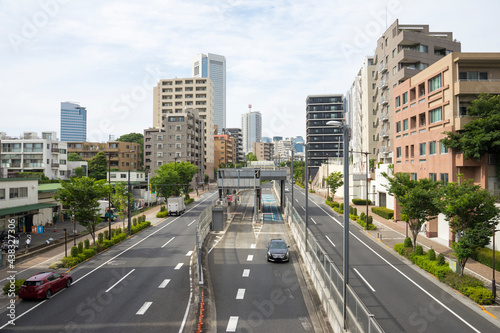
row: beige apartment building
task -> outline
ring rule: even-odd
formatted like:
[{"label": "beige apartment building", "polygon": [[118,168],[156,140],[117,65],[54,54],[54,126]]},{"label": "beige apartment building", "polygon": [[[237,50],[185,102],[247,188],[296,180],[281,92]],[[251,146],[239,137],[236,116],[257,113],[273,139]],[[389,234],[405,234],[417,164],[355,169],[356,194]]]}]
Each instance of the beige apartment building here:
[{"label": "beige apartment building", "polygon": [[423,70],[452,52],[461,52],[461,44],[453,38],[452,32],[431,32],[428,25],[402,25],[396,20],[378,40],[375,52],[375,63],[378,69],[372,71],[371,75],[376,78],[376,83],[373,87],[376,91],[372,99],[371,126],[372,140],[376,141],[378,149],[371,150],[372,157],[385,163],[394,163],[393,154],[394,146],[392,140],[394,129],[393,118],[394,110],[392,89],[399,84]]},{"label": "beige apartment building", "polygon": [[216,165],[219,166],[222,164],[227,165],[225,164],[235,163],[234,155],[234,151],[235,145],[233,136],[228,135],[214,135],[214,154]]},{"label": "beige apartment building", "polygon": [[271,161],[273,160],[274,152],[274,143],[262,142],[253,142],[252,145],[252,151],[257,158],[258,161]]},{"label": "beige apartment building", "polygon": [[204,173],[214,178],[214,139],[213,135],[214,129],[214,86],[212,82],[209,78],[176,78],[174,79],[164,79],[159,81],[153,92],[154,97],[153,106],[153,127],[164,129],[168,133],[168,129],[164,128],[164,121],[168,116],[185,112],[186,108],[198,109],[200,119],[204,119]]},{"label": "beige apartment building", "polygon": [[73,153],[77,153],[84,161],[88,161],[97,155],[97,153],[102,152],[106,155],[108,163],[108,168],[114,169],[118,169],[119,171],[138,170],[141,164],[141,148],[139,144],[135,143],[116,141],[110,141],[106,143],[92,142],[67,142],[67,146],[68,154]]},{"label": "beige apartment building", "polygon": [[[410,173],[413,179],[429,178],[447,182],[457,181],[458,174],[463,174],[465,178],[469,179],[494,193],[498,193],[498,183],[493,156],[484,156],[480,162],[464,158],[462,153],[445,147],[439,141],[445,137],[444,132],[458,132],[472,119],[466,115],[470,102],[478,97],[479,93],[500,94],[500,53],[465,53],[453,52],[394,88],[391,102],[394,106],[393,118],[395,131],[392,137],[394,141],[394,172]],[[427,223],[427,237],[440,237],[450,244],[454,239],[444,218],[440,217]],[[400,218],[396,209],[395,219]]]}]

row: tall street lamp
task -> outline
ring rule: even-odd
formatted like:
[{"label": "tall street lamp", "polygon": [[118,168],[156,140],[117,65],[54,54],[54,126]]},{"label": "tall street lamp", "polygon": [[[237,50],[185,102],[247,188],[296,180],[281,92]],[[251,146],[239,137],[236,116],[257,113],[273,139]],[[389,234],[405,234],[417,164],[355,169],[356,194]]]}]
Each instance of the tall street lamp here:
[{"label": "tall street lamp", "polygon": [[347,329],[347,286],[349,282],[349,160],[348,156],[349,138],[349,126],[344,122],[331,120],[333,121],[326,122],[326,125],[337,127],[342,129],[343,135],[343,152],[344,174],[344,222],[343,259],[343,272],[344,276],[343,287],[343,311],[344,329]]},{"label": "tall street lamp", "polygon": [[[110,198],[111,194],[111,190],[108,194],[108,214],[107,212],[108,218],[108,239],[111,240],[111,200]],[[111,181],[110,166],[111,166],[110,162],[111,152],[106,152],[105,154],[107,155],[108,159],[108,183],[111,187]]]},{"label": "tall street lamp", "polygon": [[291,185],[290,183],[291,189],[291,205],[292,211],[293,213],[294,195],[294,157],[294,149],[292,149],[291,152]]},{"label": "tall street lamp", "polygon": [[[127,203],[128,221],[128,234],[131,235],[131,214],[130,199],[131,193],[130,174],[130,166],[129,164],[128,173],[128,191],[127,196],[128,200]],[[134,150],[133,150],[128,153],[133,153],[136,151]]]},{"label": "tall street lamp", "polygon": [[492,255],[493,255],[492,258],[493,263],[492,268],[493,266],[492,285],[493,301],[495,301],[496,297],[496,291],[495,272],[495,250],[496,252],[495,244],[495,240],[496,232],[499,231],[500,231],[500,229],[495,229],[495,224],[493,227],[493,235],[492,250],[493,248]]},{"label": "tall street lamp", "polygon": [[305,252],[307,255],[307,246],[308,226],[308,195],[309,191],[308,184],[309,175],[308,170],[308,144],[306,143],[298,143],[304,146],[305,160],[305,232],[304,230],[305,238]]}]

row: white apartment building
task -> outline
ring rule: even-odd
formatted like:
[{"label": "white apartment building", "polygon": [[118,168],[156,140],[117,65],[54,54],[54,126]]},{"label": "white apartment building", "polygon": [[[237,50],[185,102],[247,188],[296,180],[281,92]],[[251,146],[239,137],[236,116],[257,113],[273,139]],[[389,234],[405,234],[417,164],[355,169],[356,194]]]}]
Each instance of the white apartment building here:
[{"label": "white apartment building", "polygon": [[26,132],[19,138],[8,137],[5,132],[0,132],[0,167],[10,176],[14,176],[20,172],[43,172],[49,179],[68,179],[67,156],[67,144],[58,140],[56,132],[42,132],[41,138],[34,132]]},{"label": "white apartment building", "polygon": [[169,128],[165,128],[169,116],[186,113],[186,109],[196,109],[199,114],[199,118],[204,120],[204,173],[214,178],[214,85],[209,78],[176,78],[174,79],[163,79],[159,81],[153,92],[154,96],[153,113],[153,127],[165,130],[167,135],[176,134],[169,132]]}]

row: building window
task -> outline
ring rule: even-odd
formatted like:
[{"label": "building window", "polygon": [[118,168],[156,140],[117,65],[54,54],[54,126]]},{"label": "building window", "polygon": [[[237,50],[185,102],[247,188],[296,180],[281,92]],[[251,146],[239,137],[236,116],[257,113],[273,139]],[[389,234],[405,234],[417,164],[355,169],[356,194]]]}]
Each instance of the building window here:
[{"label": "building window", "polygon": [[176,143],[176,148],[179,149],[181,148],[181,143]]},{"label": "building window", "polygon": [[444,182],[444,183],[448,183],[449,182],[448,173],[441,173],[440,176],[440,180]]},{"label": "building window", "polygon": [[397,68],[395,65],[393,68],[393,74],[394,76],[397,72]]},{"label": "building window", "polygon": [[441,74],[438,75],[429,80],[429,92],[431,92],[438,89],[442,87],[442,85]]},{"label": "building window", "polygon": [[176,135],[176,140],[179,141],[181,140],[181,135]]},{"label": "building window", "polygon": [[488,72],[481,72],[474,71],[470,72],[460,72],[459,75],[459,80],[475,81],[488,80]]},{"label": "building window", "polygon": [[120,178],[123,179],[127,178],[127,174],[120,174]]},{"label": "building window", "polygon": [[426,143],[420,143],[420,156],[426,156]]},{"label": "building window", "polygon": [[9,191],[9,199],[19,198],[23,198],[28,197],[28,188],[26,187],[22,187],[20,188],[10,188]]},{"label": "building window", "polygon": [[397,147],[396,150],[396,154],[397,156],[395,157],[400,158],[401,158],[401,147]]},{"label": "building window", "polygon": [[435,173],[429,173],[429,177],[432,181],[436,182],[437,180],[437,174]]},{"label": "building window", "polygon": [[403,131],[407,131],[408,129],[408,119],[404,119],[403,122]]},{"label": "building window", "polygon": [[395,100],[396,106],[396,108],[401,106],[401,100],[400,96],[397,96]]},{"label": "building window", "polygon": [[400,133],[401,131],[401,122],[397,121],[399,122],[396,122],[396,133]]},{"label": "building window", "polygon": [[163,152],[157,152],[157,156],[158,158],[162,158],[163,156]]},{"label": "building window", "polygon": [[411,173],[411,180],[416,181],[417,179],[417,173]]},{"label": "building window", "polygon": [[396,49],[397,48],[393,49],[392,53],[392,57],[393,59],[396,55]]},{"label": "building window", "polygon": [[444,143],[440,142],[440,154],[448,154],[448,149],[449,148],[445,147]]},{"label": "building window", "polygon": [[5,200],[5,189],[0,189],[0,200]]},{"label": "building window", "polygon": [[403,101],[403,105],[408,103],[408,92],[404,92],[406,93],[403,93],[402,97]]},{"label": "building window", "polygon": [[431,124],[434,123],[441,121],[442,121],[442,108],[440,107],[437,108],[429,111],[429,119]]},{"label": "building window", "polygon": [[436,141],[433,141],[429,142],[429,155],[436,155],[437,148]]}]

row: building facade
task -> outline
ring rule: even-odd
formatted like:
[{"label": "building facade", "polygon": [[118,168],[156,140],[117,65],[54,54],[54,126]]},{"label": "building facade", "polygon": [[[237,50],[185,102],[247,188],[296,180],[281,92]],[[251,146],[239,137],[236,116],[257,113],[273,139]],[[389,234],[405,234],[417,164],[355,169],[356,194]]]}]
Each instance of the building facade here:
[{"label": "building facade", "polygon": [[87,129],[87,111],[85,107],[81,107],[79,104],[70,102],[61,102],[61,110],[60,127],[61,141],[65,142],[68,141],[75,141],[82,142],[86,141]]},{"label": "building facade", "polygon": [[141,163],[140,145],[141,144],[117,141],[110,141],[106,143],[92,142],[67,142],[68,153],[77,153],[84,161],[88,161],[93,158],[100,152],[104,153],[108,162],[108,168],[114,169],[118,169],[119,171],[136,170],[140,167]]},{"label": "building facade", "polygon": [[258,161],[271,161],[273,160],[274,152],[274,144],[269,142],[253,142],[252,145],[252,151],[257,158]]},{"label": "building facade", "polygon": [[377,66],[377,70],[372,70],[372,75],[376,77],[376,93],[372,101],[372,107],[373,113],[378,119],[374,125],[375,139],[377,143],[377,148],[375,152],[378,161],[386,163],[393,163],[393,145],[392,141],[394,126],[392,117],[394,109],[392,92],[393,88],[445,56],[451,52],[461,52],[461,44],[453,39],[453,32],[431,32],[428,25],[400,25],[397,19],[384,33],[378,40],[375,52],[374,62]]},{"label": "building facade", "polygon": [[[500,53],[465,53],[453,52],[394,88],[394,97],[392,102],[395,107],[393,116],[395,125],[394,142],[394,172],[410,173],[413,179],[430,178],[436,181],[456,182],[458,174],[463,174],[465,179],[472,179],[483,188],[498,194],[498,182],[495,169],[495,161],[493,156],[485,156],[479,161],[465,159],[461,152],[444,147],[440,140],[446,137],[445,132],[458,132],[471,120],[467,113],[467,108],[479,93],[500,94]],[[454,240],[449,231],[448,224],[443,217],[427,222],[427,237],[438,237],[450,243]],[[395,219],[401,218],[396,209]]]},{"label": "building facade", "polygon": [[244,162],[245,160],[245,155],[243,151],[243,137],[241,128],[227,128],[223,129],[223,134],[231,135],[234,139],[234,147],[233,158],[237,164],[238,161],[239,162]]},{"label": "building facade", "polygon": [[247,154],[252,151],[252,142],[260,142],[262,135],[262,114],[258,111],[250,111],[250,112],[242,114],[242,122],[243,150],[245,154]]},{"label": "building facade", "polygon": [[293,150],[295,154],[294,143],[293,138],[289,139],[288,138],[274,142],[274,158],[281,162],[286,161],[291,157],[291,151]]},{"label": "building facade", "polygon": [[214,176],[214,143],[213,139],[214,125],[214,85],[210,79],[206,78],[182,78],[180,79],[165,79],[159,81],[153,92],[154,96],[154,104],[153,127],[158,128],[165,129],[166,123],[164,122],[170,116],[177,114],[184,113],[186,109],[197,109],[200,119],[204,120],[204,137],[203,142],[204,152],[203,173],[208,174],[211,180]]},{"label": "building facade", "polygon": [[[188,162],[194,165],[198,168],[196,183],[203,181],[204,171],[206,174],[205,163],[205,148],[204,139],[206,131],[204,127],[205,123],[197,109],[188,108],[180,112],[166,115],[160,128],[152,128],[144,130],[144,166],[147,173],[153,175],[157,168],[164,164],[175,162]],[[213,177],[213,162],[212,165],[212,173],[209,177]]]},{"label": "building facade", "polygon": [[221,164],[230,164],[235,163],[234,157],[233,152],[234,154],[234,138],[229,135],[214,135],[214,154],[216,163],[220,167]]},{"label": "building facade", "polygon": [[306,104],[306,139],[308,146],[308,162],[310,179],[314,178],[318,170],[319,166],[330,158],[335,157],[337,158],[343,156],[343,137],[341,128],[326,125],[327,121],[334,120],[341,121],[344,117],[344,95],[332,94],[330,95],[311,95],[307,97]]},{"label": "building facade", "polygon": [[192,76],[198,78],[210,78],[214,86],[214,123],[218,129],[218,134],[222,133],[222,129],[226,127],[226,58],[223,56],[209,53],[207,54],[198,54],[193,60],[193,67]]},{"label": "building facade", "polygon": [[18,172],[43,172],[45,176],[51,179],[68,179],[67,158],[67,143],[59,141],[55,132],[43,132],[40,137],[34,132],[26,132],[19,138],[8,137],[6,133],[0,132],[0,164],[5,174],[9,177],[15,176]]}]

